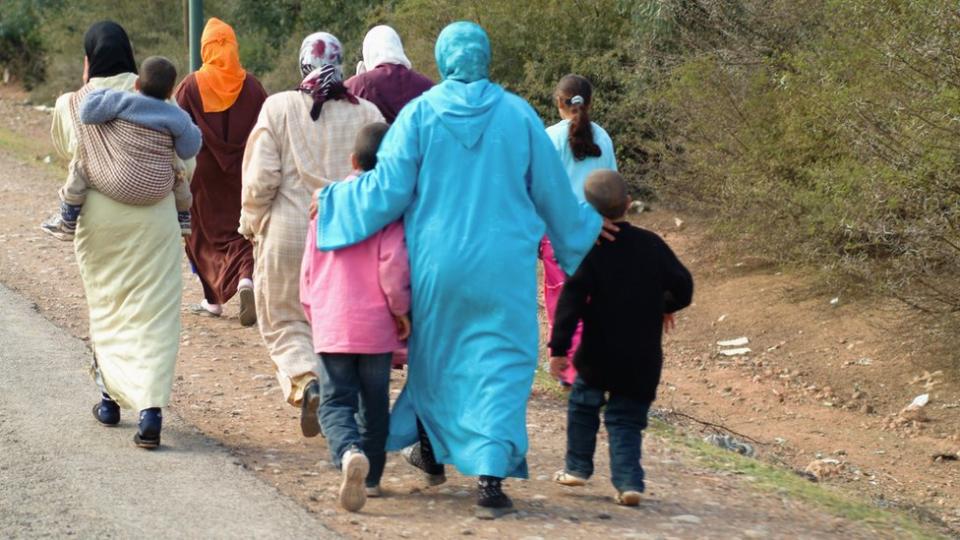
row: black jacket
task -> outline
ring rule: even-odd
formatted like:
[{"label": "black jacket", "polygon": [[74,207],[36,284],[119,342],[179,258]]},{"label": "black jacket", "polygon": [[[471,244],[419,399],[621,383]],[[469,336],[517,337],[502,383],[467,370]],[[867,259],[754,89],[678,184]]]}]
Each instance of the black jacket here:
[{"label": "black jacket", "polygon": [[685,308],[692,302],[693,278],[665,242],[655,233],[621,222],[614,242],[603,241],[592,249],[573,276],[566,281],[556,309],[555,322],[549,345],[552,356],[566,356],[579,319],[583,321],[582,341],[574,359],[574,364],[584,382],[593,387],[651,402],[655,399],[662,368],[662,315]]}]

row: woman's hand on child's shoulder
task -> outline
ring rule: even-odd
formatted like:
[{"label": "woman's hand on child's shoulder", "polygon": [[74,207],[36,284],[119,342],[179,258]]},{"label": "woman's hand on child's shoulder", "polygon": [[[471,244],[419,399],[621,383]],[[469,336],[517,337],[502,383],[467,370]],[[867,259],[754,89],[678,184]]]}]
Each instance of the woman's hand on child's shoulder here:
[{"label": "woman's hand on child's shoulder", "polygon": [[323,188],[319,188],[312,193],[310,206],[309,207],[309,217],[311,220],[315,218],[317,214],[318,210],[318,200],[320,192]]},{"label": "woman's hand on child's shoulder", "polygon": [[408,339],[411,333],[411,322],[408,315],[393,315],[396,323],[399,340],[403,341]]}]

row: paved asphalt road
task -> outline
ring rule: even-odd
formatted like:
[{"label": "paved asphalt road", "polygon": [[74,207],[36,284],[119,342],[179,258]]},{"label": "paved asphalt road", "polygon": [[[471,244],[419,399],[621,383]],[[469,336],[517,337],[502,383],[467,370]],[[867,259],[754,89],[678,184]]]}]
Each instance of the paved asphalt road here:
[{"label": "paved asphalt road", "polygon": [[137,425],[134,411],[125,411],[121,425],[112,429],[98,426],[90,412],[98,392],[87,371],[90,354],[84,343],[46,321],[23,299],[0,285],[0,538],[66,537],[89,538],[123,538],[149,536],[161,538],[283,538],[293,536],[334,539],[335,535],[313,516],[234,463],[225,450],[184,423],[173,411],[165,411],[162,450],[151,452],[134,447],[131,440]]}]

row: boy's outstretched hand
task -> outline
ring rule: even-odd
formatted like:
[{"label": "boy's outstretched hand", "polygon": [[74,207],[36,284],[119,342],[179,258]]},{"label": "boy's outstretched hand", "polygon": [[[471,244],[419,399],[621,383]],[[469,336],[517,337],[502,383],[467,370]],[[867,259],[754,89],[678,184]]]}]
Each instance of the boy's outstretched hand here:
[{"label": "boy's outstretched hand", "polygon": [[663,330],[664,334],[668,334],[676,328],[676,319],[674,313],[668,313],[663,315]]},{"label": "boy's outstretched hand", "polygon": [[397,326],[398,335],[398,339],[402,341],[407,340],[411,333],[411,323],[410,319],[408,315],[393,315]]},{"label": "boy's outstretched hand", "polygon": [[559,357],[550,357],[550,373],[552,377],[556,380],[560,380],[562,372],[566,370],[568,363],[568,359],[564,356]]}]

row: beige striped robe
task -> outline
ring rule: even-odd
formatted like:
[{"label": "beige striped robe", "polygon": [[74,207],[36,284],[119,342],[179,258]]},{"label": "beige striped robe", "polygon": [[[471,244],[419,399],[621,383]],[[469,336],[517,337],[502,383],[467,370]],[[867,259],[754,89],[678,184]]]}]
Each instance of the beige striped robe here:
[{"label": "beige striped robe", "polygon": [[279,382],[288,402],[298,407],[305,385],[317,376],[319,365],[313,346],[311,331],[299,300],[299,274],[308,225],[308,210],[313,191],[334,180],[341,180],[351,173],[350,157],[357,133],[365,124],[385,121],[374,104],[361,99],[355,105],[346,100],[326,102],[317,121],[310,119],[312,98],[302,92],[288,91],[269,96],[247,141],[242,170],[242,203],[239,232],[253,241],[255,262],[254,281],[258,326],[276,368]]}]

